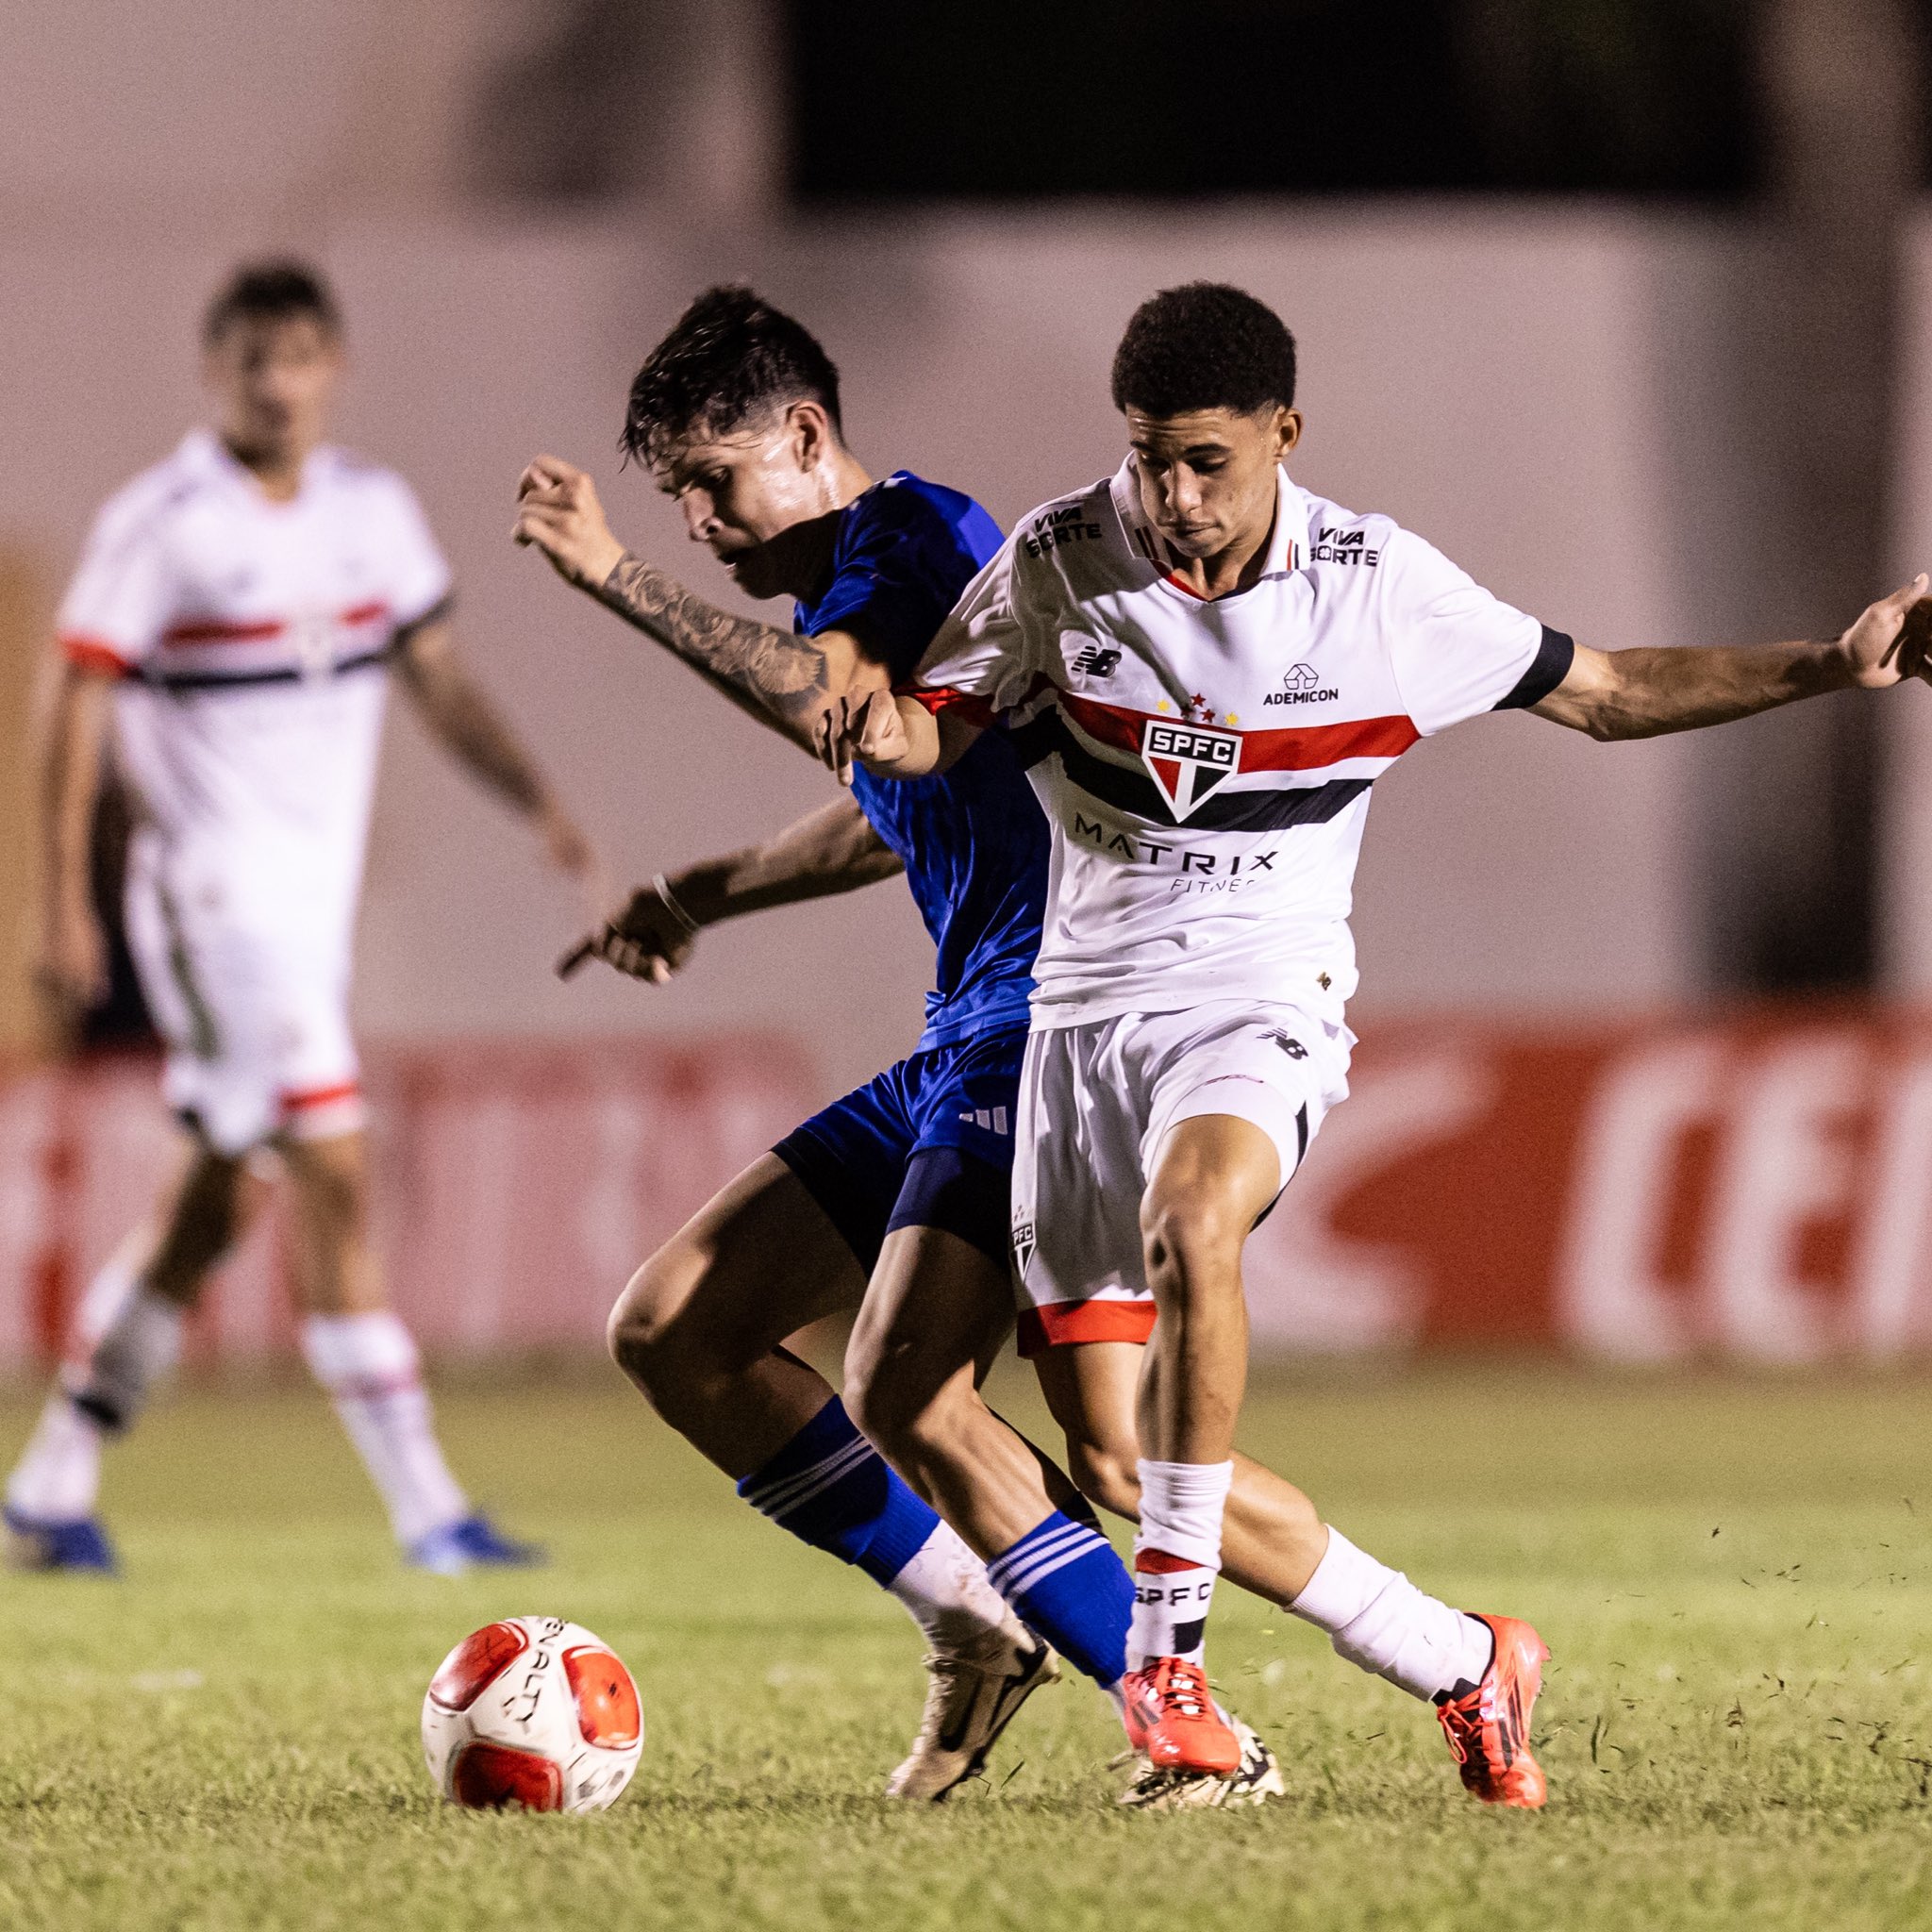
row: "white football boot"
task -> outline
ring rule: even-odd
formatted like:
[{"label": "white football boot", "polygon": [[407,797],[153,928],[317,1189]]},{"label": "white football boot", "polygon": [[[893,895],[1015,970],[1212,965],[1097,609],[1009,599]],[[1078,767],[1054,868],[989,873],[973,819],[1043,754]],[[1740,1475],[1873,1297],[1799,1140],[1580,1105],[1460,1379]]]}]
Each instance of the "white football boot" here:
[{"label": "white football boot", "polygon": [[1274,1752],[1248,1724],[1237,1718],[1228,1719],[1241,1748],[1241,1759],[1235,1772],[1220,1774],[1158,1769],[1133,1753],[1124,1759],[1137,1765],[1136,1776],[1116,1802],[1125,1807],[1152,1809],[1205,1808],[1258,1806],[1270,1798],[1285,1796],[1285,1785]]},{"label": "white football boot", "polygon": [[910,1752],[892,1774],[886,1788],[888,1797],[938,1802],[980,1771],[997,1740],[1031,1692],[1058,1678],[1058,1659],[1053,1650],[1012,1619],[974,1648],[936,1652],[924,1658],[929,1681],[921,1727]]}]

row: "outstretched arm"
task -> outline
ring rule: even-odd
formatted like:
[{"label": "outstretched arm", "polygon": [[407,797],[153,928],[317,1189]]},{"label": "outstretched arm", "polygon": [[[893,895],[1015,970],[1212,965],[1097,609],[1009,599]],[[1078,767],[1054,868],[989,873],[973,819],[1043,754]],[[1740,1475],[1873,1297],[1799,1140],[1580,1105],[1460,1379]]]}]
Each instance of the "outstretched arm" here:
[{"label": "outstretched arm", "polygon": [[610,531],[591,476],[559,459],[540,456],[520,478],[514,541],[540,548],[561,576],[672,651],[745,711],[795,742],[811,749],[813,727],[828,702],[846,691],[884,684],[884,670],[861,654],[854,638],[835,629],[811,638],[724,611],[625,549]]},{"label": "outstretched arm", "polygon": [[662,985],[686,963],[702,927],[763,908],[842,893],[896,874],[904,869],[853,800],[841,797],[791,824],[763,843],[695,863],[638,890],[625,908],[565,961],[569,969],[583,958],[596,956],[629,975]]},{"label": "outstretched arm", "polygon": [[550,790],[521,741],[460,663],[449,624],[439,620],[414,626],[403,639],[396,658],[400,675],[427,728],[446,749],[491,789],[534,824],[554,865],[595,891],[595,860],[590,842]]},{"label": "outstretched arm", "polygon": [[1932,678],[1927,648],[1932,646],[1932,598],[1925,597],[1929,579],[1923,574],[1892,595],[1872,606],[1836,641],[1739,647],[1639,648],[1606,654],[1579,647],[1564,682],[1533,708],[1536,713],[1606,741],[1647,737],[1724,723],[1831,691],[1885,688],[1914,678]]}]

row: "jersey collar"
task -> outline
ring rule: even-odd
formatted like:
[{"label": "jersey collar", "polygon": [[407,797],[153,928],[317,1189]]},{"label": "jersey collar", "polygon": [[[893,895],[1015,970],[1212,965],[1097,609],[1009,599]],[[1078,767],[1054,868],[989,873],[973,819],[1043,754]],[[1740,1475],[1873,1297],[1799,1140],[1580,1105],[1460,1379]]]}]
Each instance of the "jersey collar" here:
[{"label": "jersey collar", "polygon": [[[1306,566],[1307,559],[1307,535],[1310,522],[1309,500],[1289,475],[1284,466],[1277,465],[1277,507],[1259,581],[1287,576]],[[1162,578],[1191,596],[1196,594],[1173,576],[1169,555],[1157,531],[1144,516],[1135,457],[1130,451],[1109,483],[1110,495],[1131,547],[1152,565]]]},{"label": "jersey collar", "polygon": [[332,453],[327,445],[317,446],[306,459],[296,497],[286,504],[273,503],[262,492],[254,475],[231,455],[217,434],[206,427],[198,426],[187,432],[176,454],[194,474],[242,491],[253,501],[277,509],[290,508],[308,495]]}]

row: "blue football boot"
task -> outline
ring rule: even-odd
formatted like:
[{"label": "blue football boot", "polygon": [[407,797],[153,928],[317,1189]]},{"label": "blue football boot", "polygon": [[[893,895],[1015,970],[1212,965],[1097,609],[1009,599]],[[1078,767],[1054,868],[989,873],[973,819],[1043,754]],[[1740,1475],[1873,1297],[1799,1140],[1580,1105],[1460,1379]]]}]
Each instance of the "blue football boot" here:
[{"label": "blue football boot", "polygon": [[405,1559],[413,1567],[444,1575],[459,1575],[472,1567],[534,1567],[545,1562],[545,1554],[541,1546],[509,1539],[497,1530],[486,1515],[478,1511],[466,1518],[425,1533],[408,1548]]},{"label": "blue football boot", "polygon": [[40,1520],[26,1516],[8,1506],[0,1514],[8,1532],[8,1566],[18,1570],[47,1573],[64,1571],[114,1574],[119,1567],[115,1552],[102,1525],[93,1518],[65,1521]]}]

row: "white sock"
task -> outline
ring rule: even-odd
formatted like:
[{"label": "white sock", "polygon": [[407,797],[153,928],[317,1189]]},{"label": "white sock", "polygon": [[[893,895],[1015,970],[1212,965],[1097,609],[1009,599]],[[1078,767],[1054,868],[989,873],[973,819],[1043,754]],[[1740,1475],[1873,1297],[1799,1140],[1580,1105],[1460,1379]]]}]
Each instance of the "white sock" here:
[{"label": "white sock", "polygon": [[1016,1622],[1004,1600],[988,1581],[985,1564],[949,1525],[942,1521],[888,1587],[940,1652],[970,1652],[985,1645],[995,1635],[1011,1636]]},{"label": "white sock", "polygon": [[7,1505],[22,1515],[51,1522],[76,1521],[92,1515],[98,1496],[103,1436],[125,1432],[141,1410],[154,1384],[165,1376],[178,1358],[184,1317],[179,1305],[144,1289],[128,1264],[129,1243],[96,1274],[85,1294],[75,1322],[81,1355],[63,1371],[45,1406],[39,1424],[7,1486]]},{"label": "white sock", "polygon": [[301,1346],[315,1379],[325,1389],[387,1507],[396,1538],[407,1547],[430,1531],[462,1520],[470,1512],[466,1497],[446,1465],[434,1431],[429,1400],[421,1383],[419,1356],[408,1331],[393,1313],[387,1310],[342,1316],[310,1315],[301,1326]]},{"label": "white sock", "polygon": [[1291,1612],[1329,1633],[1336,1652],[1346,1659],[1423,1699],[1431,1699],[1479,1682],[1491,1662],[1492,1636],[1487,1624],[1423,1592],[1402,1574],[1384,1566],[1330,1526],[1327,1550],[1303,1591],[1289,1607]]},{"label": "white sock", "polygon": [[39,1424],[6,1486],[6,1504],[13,1513],[42,1522],[74,1522],[92,1516],[98,1493],[102,1430],[92,1417],[77,1409],[63,1388],[57,1386],[47,1398]]},{"label": "white sock", "polygon": [[1155,1657],[1177,1656],[1198,1663],[1204,1657],[1206,1623],[1220,1565],[1223,1513],[1234,1473],[1232,1461],[1208,1466],[1144,1459],[1140,1460],[1141,1520],[1134,1545],[1136,1599],[1125,1655],[1129,1672],[1145,1669]]}]

